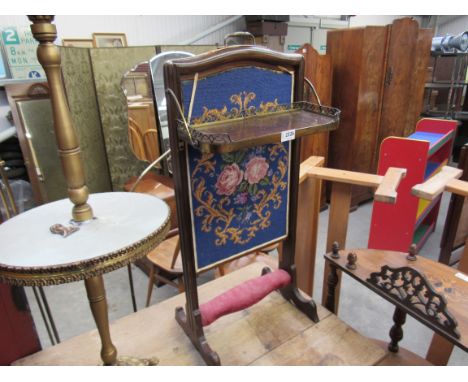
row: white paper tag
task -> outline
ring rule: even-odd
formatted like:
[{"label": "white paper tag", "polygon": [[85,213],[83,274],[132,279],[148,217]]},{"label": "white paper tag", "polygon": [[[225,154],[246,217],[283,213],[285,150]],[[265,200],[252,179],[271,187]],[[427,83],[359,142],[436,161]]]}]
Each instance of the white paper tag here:
[{"label": "white paper tag", "polygon": [[288,131],[283,131],[281,134],[281,142],[283,142],[293,140],[295,139],[295,130],[286,130]]},{"label": "white paper tag", "polygon": [[455,274],[455,276],[461,279],[466,282],[468,282],[468,276],[460,272],[459,272]]}]

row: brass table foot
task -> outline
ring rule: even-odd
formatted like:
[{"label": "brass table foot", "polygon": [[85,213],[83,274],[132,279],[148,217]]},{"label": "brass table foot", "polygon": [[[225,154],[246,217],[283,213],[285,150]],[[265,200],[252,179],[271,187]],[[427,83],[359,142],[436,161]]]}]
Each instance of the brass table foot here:
[{"label": "brass table foot", "polygon": [[120,356],[122,357],[118,357],[116,361],[115,366],[156,366],[159,364],[159,360],[157,357],[147,358],[142,358],[127,356]]}]

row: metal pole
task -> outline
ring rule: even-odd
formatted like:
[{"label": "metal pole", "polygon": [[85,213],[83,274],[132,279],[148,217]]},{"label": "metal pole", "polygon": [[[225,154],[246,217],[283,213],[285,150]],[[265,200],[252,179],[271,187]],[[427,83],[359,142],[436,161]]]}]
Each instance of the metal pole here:
[{"label": "metal pole", "polygon": [[36,287],[33,286],[32,289],[34,294],[42,317],[48,334],[51,344],[54,345],[56,344],[52,335],[49,325],[48,321],[47,321],[43,306],[42,305],[40,298],[37,291]]},{"label": "metal pole", "polygon": [[59,336],[49,305],[44,291],[42,286],[39,286],[38,289],[44,305],[45,310],[55,338],[56,343],[60,343],[61,342]]}]

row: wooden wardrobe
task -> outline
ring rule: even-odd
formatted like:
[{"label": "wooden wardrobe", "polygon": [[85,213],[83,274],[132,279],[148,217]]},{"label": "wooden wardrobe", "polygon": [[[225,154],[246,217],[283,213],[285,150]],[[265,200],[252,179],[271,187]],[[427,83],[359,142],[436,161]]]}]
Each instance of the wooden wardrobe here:
[{"label": "wooden wardrobe", "polygon": [[[312,82],[319,97],[322,105],[331,106],[332,78],[332,72],[331,59],[330,55],[321,55],[309,44],[305,44],[296,52],[303,55],[305,60],[304,76]],[[329,133],[325,132],[308,136],[302,139],[301,146],[301,162],[314,155],[327,158],[328,151]],[[309,96],[308,101],[317,103],[317,99],[309,92],[304,93]]]},{"label": "wooden wardrobe", "polygon": [[[376,173],[380,143],[388,136],[408,136],[413,132],[423,106],[424,87],[433,33],[433,29],[421,29],[416,21],[409,18],[394,20],[392,25],[382,26],[371,26],[329,31],[327,37],[327,53],[331,56],[333,76],[332,105],[341,110],[340,128],[330,133],[328,161],[328,167],[370,173]],[[351,205],[355,206],[372,198],[372,189],[354,186]]]},{"label": "wooden wardrobe", "polygon": [[[329,54],[323,55],[319,54],[310,44],[305,44],[295,52],[304,55],[305,64],[304,69],[305,78],[309,79],[313,84],[316,91],[320,99],[322,105],[331,106],[332,96],[332,71],[331,58]],[[324,161],[323,166],[327,166],[329,139],[329,132],[322,132],[302,138],[301,144],[300,161],[303,162],[312,156],[323,157]],[[325,191],[325,187],[321,187],[320,210],[327,208]],[[317,103],[317,100],[307,86],[305,88],[305,95],[308,102]]]}]

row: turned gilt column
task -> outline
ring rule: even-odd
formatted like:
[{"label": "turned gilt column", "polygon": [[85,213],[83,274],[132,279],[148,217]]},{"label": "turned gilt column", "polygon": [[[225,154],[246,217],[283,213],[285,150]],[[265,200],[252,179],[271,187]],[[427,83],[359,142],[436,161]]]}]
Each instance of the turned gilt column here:
[{"label": "turned gilt column", "polygon": [[68,189],[68,195],[74,206],[72,210],[73,221],[80,222],[89,220],[93,218],[93,212],[91,206],[87,203],[89,192],[85,182],[85,178],[80,149],[77,136],[72,124],[71,117],[65,95],[60,68],[61,60],[59,48],[54,43],[57,36],[56,26],[51,23],[55,16],[28,16],[29,20],[32,21],[31,30],[35,38],[39,43],[37,50],[38,59],[45,71],[50,89],[50,94],[52,105],[55,132],[60,160]]}]

